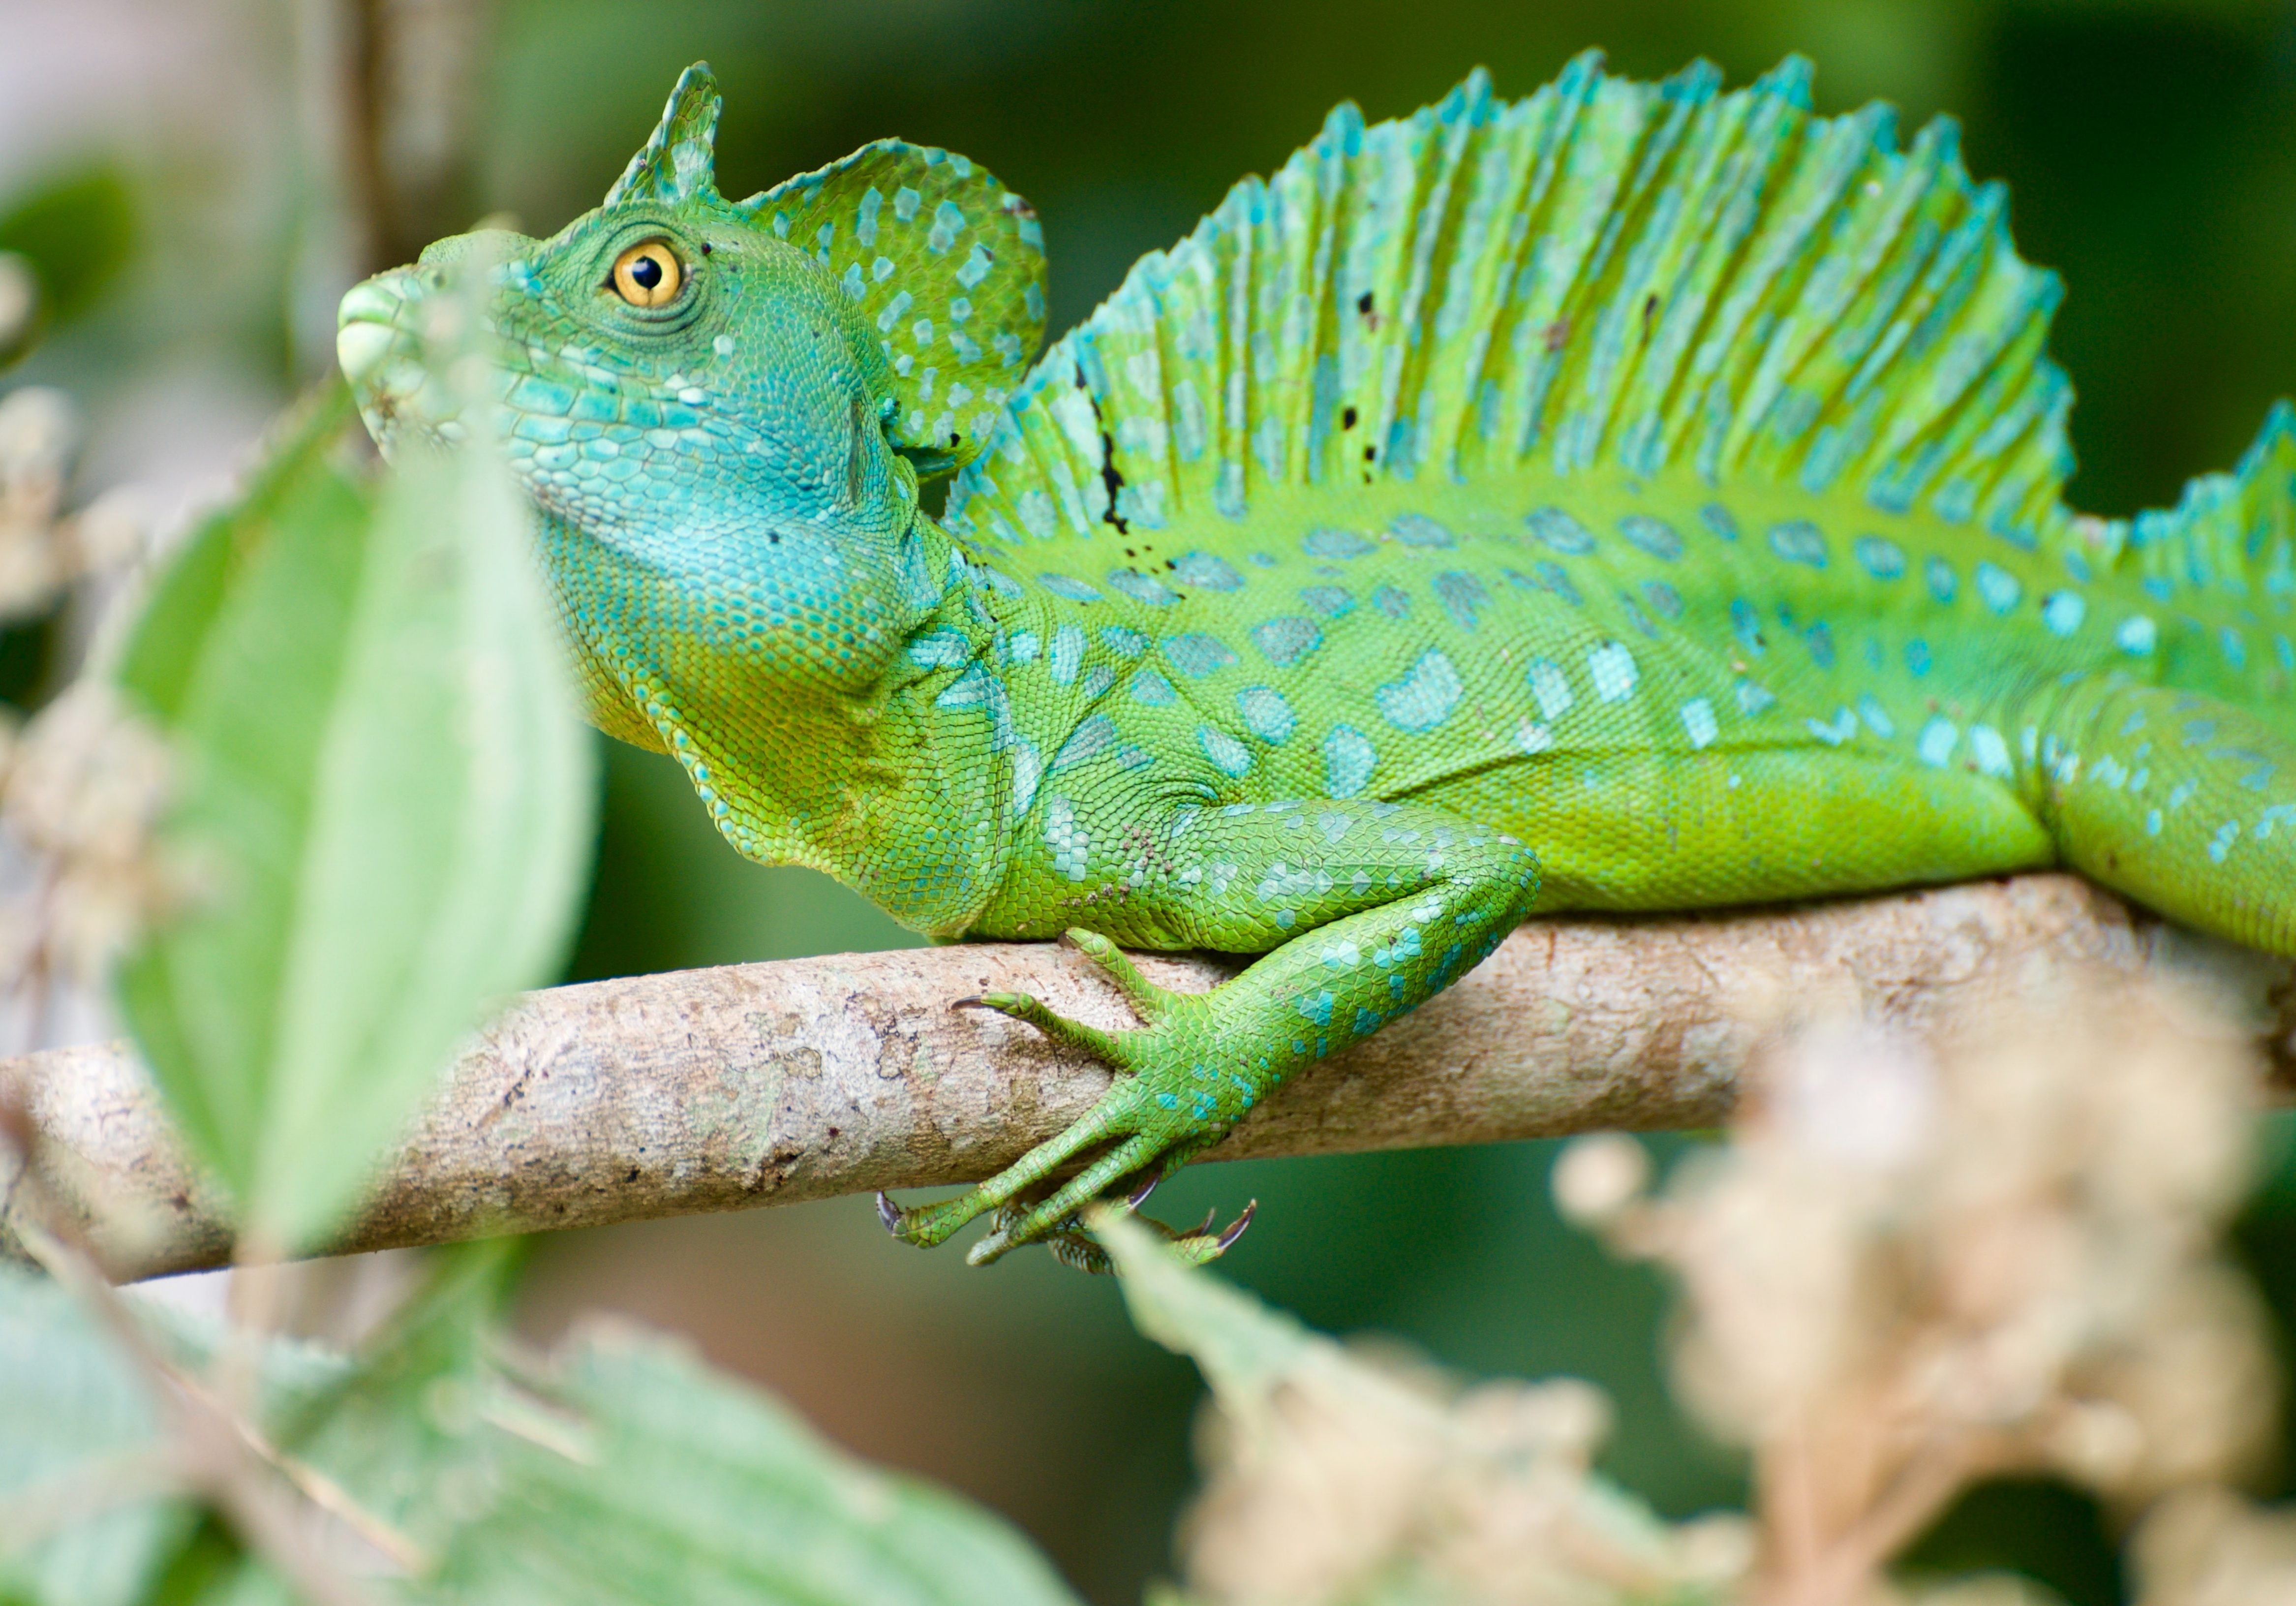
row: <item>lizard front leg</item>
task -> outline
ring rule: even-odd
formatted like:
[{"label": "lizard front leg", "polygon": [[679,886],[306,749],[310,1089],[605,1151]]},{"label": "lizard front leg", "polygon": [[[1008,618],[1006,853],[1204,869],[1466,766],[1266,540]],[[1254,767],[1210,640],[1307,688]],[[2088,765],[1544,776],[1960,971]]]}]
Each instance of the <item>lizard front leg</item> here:
[{"label": "lizard front leg", "polygon": [[[885,1205],[886,1223],[898,1238],[936,1245],[983,1211],[998,1210],[999,1223],[967,1256],[976,1265],[1058,1232],[1083,1204],[1132,1177],[1158,1178],[1211,1146],[1283,1078],[1415,1007],[1483,959],[1530,909],[1539,886],[1537,856],[1518,840],[1435,807],[1311,800],[1222,807],[1178,807],[1128,833],[1139,850],[1125,870],[1126,896],[1067,938],[1108,973],[1144,1019],[1139,1029],[1109,1032],[1066,1020],[1026,994],[991,994],[972,1001],[1024,1020],[1126,1072],[1077,1124],[960,1198],[906,1211]],[[1175,994],[1144,979],[1118,949],[1116,941],[1264,954],[1238,977],[1203,995]],[[1088,1164],[1039,1203],[1007,1208],[1071,1162],[1089,1155]],[[1045,901],[1057,897],[1062,882],[1046,881]]]}]

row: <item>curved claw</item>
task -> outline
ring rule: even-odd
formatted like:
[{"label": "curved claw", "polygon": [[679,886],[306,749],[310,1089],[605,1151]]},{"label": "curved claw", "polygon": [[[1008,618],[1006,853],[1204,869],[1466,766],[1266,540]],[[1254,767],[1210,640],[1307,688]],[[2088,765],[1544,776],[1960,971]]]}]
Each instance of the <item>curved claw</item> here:
[{"label": "curved claw", "polygon": [[1217,1251],[1223,1254],[1239,1240],[1249,1227],[1256,1216],[1257,1199],[1250,1200],[1234,1222],[1217,1240]]},{"label": "curved claw", "polygon": [[893,1200],[886,1191],[879,1190],[875,1195],[876,1210],[880,1220],[889,1233],[898,1238],[906,1212]]},{"label": "curved claw", "polygon": [[1171,1235],[1171,1246],[1187,1264],[1201,1266],[1220,1258],[1242,1236],[1256,1215],[1257,1199],[1249,1202],[1234,1221],[1226,1229],[1215,1234],[1213,1230],[1218,1210],[1209,1213],[1203,1224],[1193,1231]]}]

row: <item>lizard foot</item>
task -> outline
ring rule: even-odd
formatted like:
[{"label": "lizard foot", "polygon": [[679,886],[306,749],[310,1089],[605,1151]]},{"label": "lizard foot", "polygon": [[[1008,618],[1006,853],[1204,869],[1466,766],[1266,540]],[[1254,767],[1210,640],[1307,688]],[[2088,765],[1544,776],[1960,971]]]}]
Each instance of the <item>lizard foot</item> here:
[{"label": "lizard foot", "polygon": [[[1193,1229],[1182,1230],[1144,1216],[1140,1222],[1158,1234],[1185,1263],[1199,1266],[1217,1258],[1242,1237],[1256,1216],[1257,1200],[1249,1202],[1234,1220],[1224,1229],[1218,1227],[1218,1210],[1209,1211],[1203,1221]],[[1037,1240],[1060,1262],[1092,1274],[1113,1274],[1114,1265],[1100,1244],[1083,1225],[1080,1217],[1071,1216]],[[991,1215],[991,1231],[983,1240],[984,1243],[1020,1219],[1025,1208],[1016,1205],[1004,1206]]]},{"label": "lizard foot", "polygon": [[[1124,1073],[1082,1118],[997,1176],[953,1200],[906,1210],[881,1193],[880,1217],[895,1237],[926,1248],[939,1243],[983,1213],[994,1212],[991,1230],[968,1250],[968,1262],[982,1266],[1024,1244],[1046,1241],[1064,1261],[1102,1270],[1104,1258],[1079,1224],[1080,1208],[1132,1179],[1140,1181],[1128,1203],[1136,1206],[1157,1183],[1220,1140],[1260,1091],[1242,1076],[1220,1069],[1217,996],[1175,994],[1145,979],[1109,938],[1073,929],[1064,938],[1107,973],[1146,1022],[1140,1029],[1110,1032],[1070,1020],[1026,994],[993,993],[955,1001],[954,1007],[985,1007],[1029,1022],[1055,1040],[1088,1053]],[[1161,1230],[1192,1258],[1205,1262],[1225,1252],[1251,1219],[1250,1209],[1226,1232]],[[1084,1156],[1091,1156],[1076,1174],[1053,1186],[1056,1175]]]}]

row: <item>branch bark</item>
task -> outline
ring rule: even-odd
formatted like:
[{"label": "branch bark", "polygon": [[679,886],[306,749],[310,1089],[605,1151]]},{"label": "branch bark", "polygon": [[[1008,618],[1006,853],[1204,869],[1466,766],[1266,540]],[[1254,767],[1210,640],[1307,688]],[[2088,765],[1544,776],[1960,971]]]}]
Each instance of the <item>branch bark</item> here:
[{"label": "branch bark", "polygon": [[[347,1252],[972,1181],[992,1174],[1083,1114],[1110,1075],[996,1014],[950,1011],[947,1000],[991,987],[1031,991],[1067,1014],[1108,1026],[1128,1025],[1122,1004],[1078,955],[1047,944],[988,944],[735,966],[571,986],[523,996],[462,1055],[329,1252]],[[1780,1021],[1818,1010],[1857,1010],[1918,1040],[1988,998],[2025,994],[2083,964],[2129,974],[2164,970],[2201,979],[2238,1010],[2276,1058],[2290,1031],[2289,965],[2163,928],[2075,878],[2043,875],[1855,902],[1710,917],[1538,922],[1522,928],[1474,972],[1420,1012],[1297,1078],[1261,1105],[1210,1157],[1220,1159],[1495,1142],[1595,1130],[1715,1126],[1729,1116],[1742,1065]],[[154,1091],[126,1044],[54,1050],[0,1064],[0,1091],[30,1113],[48,1195],[68,1201],[112,1275],[131,1279],[227,1264],[234,1248],[227,1209],[184,1156]],[[1202,988],[1229,972],[1216,960],[1146,955],[1141,967],[1167,986]]]}]

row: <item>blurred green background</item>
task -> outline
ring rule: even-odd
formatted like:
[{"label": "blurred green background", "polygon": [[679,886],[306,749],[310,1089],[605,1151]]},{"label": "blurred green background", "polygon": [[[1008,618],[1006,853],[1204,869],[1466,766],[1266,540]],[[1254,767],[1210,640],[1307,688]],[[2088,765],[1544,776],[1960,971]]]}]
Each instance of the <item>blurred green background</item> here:
[{"label": "blurred green background", "polygon": [[[644,7],[591,0],[373,0],[331,8],[314,0],[90,0],[69,9],[0,0],[0,246],[32,255],[52,297],[50,338],[14,375],[67,385],[92,412],[87,488],[134,478],[165,508],[195,504],[240,457],[268,412],[326,361],[333,298],[352,276],[493,212],[545,234],[594,201],[647,132],[678,69],[706,56],[726,89],[719,181],[738,196],[890,133],[965,152],[1035,202],[1047,234],[1055,330],[1084,315],[1141,252],[1171,242],[1244,171],[1271,169],[1343,97],[1383,118],[1433,99],[1478,62],[1518,95],[1594,45],[1621,71],[1657,76],[1705,54],[1741,82],[1794,50],[1815,57],[1821,110],[1888,98],[1910,127],[1944,111],[1961,119],[1971,169],[2010,182],[2020,247],[2069,281],[2054,350],[2077,383],[2078,504],[2114,514],[2172,499],[2187,475],[2231,463],[2276,396],[2296,390],[2296,7],[2217,1],[1552,0],[1544,4],[1279,0],[660,0]],[[852,1449],[969,1489],[1020,1520],[1094,1601],[1130,1602],[1167,1563],[1172,1520],[1189,1482],[1194,1373],[1130,1333],[1111,1287],[1026,1257],[982,1273],[890,1243],[861,1200],[554,1237],[533,1256],[520,1319],[537,1337],[602,1306],[688,1332],[711,1356],[775,1388]],[[1465,1371],[1584,1375],[1610,1389],[1620,1416],[1608,1469],[1674,1514],[1742,1497],[1742,1468],[1676,1415],[1661,1389],[1664,1290],[1558,1224],[1545,1191],[1549,1144],[1203,1168],[1164,1190],[1170,1218],[1259,1198],[1261,1220],[1226,1264],[1235,1278],[1325,1329],[1400,1335]],[[594,897],[569,975],[584,978],[901,943],[906,934],[820,878],[737,861],[665,761],[613,750]],[[1980,1490],[1923,1543],[1930,1561],[2020,1567],[2080,1606],[2120,1599],[2110,1518],[2069,1491],[2034,1486]],[[2284,1315],[2296,1301],[2296,1189],[2276,1184],[2252,1209],[2242,1241]],[[37,701],[72,637],[69,621],[0,635],[0,695]],[[330,109],[364,108],[348,137]]]}]

